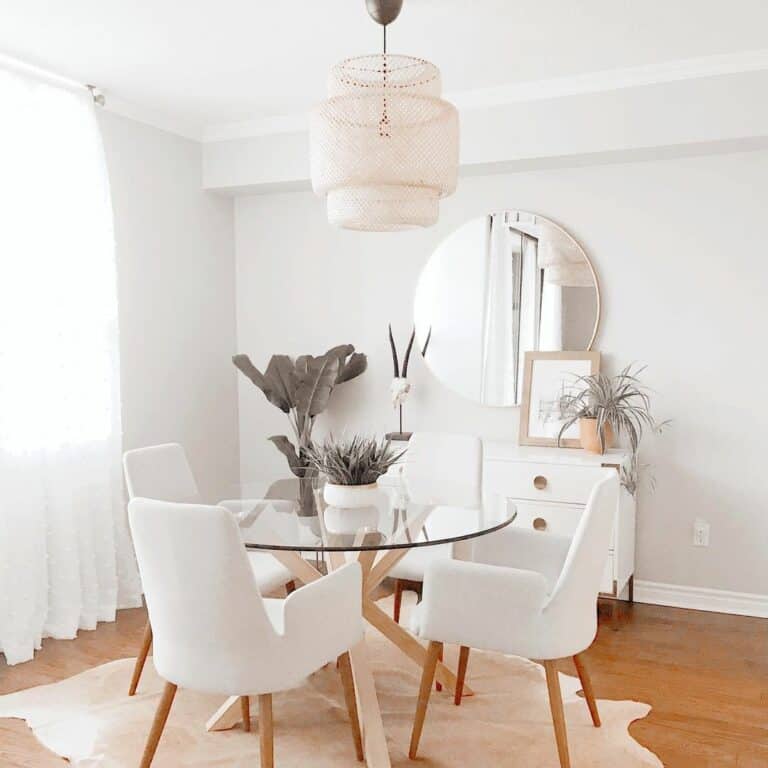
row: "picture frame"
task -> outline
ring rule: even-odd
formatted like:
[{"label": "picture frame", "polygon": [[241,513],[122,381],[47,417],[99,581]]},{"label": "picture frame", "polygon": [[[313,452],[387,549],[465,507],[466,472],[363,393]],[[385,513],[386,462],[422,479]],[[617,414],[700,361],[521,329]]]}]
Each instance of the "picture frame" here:
[{"label": "picture frame", "polygon": [[[586,376],[600,372],[600,351],[567,351],[547,352],[525,352],[522,402],[520,414],[519,445],[557,447],[559,430],[563,420],[558,410],[559,398],[569,387],[576,386],[575,376]],[[567,429],[560,443],[560,447],[581,448],[578,422]]]}]

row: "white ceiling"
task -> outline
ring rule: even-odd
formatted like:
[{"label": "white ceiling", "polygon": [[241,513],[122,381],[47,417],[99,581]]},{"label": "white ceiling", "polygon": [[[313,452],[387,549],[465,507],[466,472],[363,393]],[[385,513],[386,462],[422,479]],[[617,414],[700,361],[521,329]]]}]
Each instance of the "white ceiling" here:
[{"label": "white ceiling", "polygon": [[[379,50],[382,32],[368,17],[362,0],[67,0],[0,0],[0,52],[81,81],[95,83],[111,96],[193,126],[196,131],[233,122],[303,112],[322,97],[328,66],[347,56]],[[420,55],[442,67],[445,90],[454,93],[495,86],[768,48],[768,2],[764,0],[732,0],[728,4],[706,0],[405,0],[402,14],[389,31],[390,51]]]}]

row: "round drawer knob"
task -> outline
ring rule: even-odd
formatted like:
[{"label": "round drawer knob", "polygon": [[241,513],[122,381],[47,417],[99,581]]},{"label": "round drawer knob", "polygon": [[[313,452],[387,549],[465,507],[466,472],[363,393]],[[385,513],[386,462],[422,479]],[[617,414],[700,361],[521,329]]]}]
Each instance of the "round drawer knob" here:
[{"label": "round drawer knob", "polygon": [[548,482],[546,477],[537,474],[533,481],[534,487],[539,490],[544,490],[547,486]]},{"label": "round drawer knob", "polygon": [[538,517],[534,519],[532,524],[534,529],[538,531],[543,531],[547,529],[547,522],[544,518]]}]

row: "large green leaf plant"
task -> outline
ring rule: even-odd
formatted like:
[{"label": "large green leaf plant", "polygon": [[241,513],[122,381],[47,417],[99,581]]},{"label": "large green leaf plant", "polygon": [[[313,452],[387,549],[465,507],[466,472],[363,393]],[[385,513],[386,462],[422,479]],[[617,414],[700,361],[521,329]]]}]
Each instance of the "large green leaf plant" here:
[{"label": "large green leaf plant", "polygon": [[293,473],[301,478],[310,464],[308,453],[312,446],[312,431],[316,417],[327,408],[331,395],[336,386],[357,377],[367,369],[367,359],[364,354],[356,352],[352,344],[335,346],[320,356],[303,355],[294,359],[286,355],[273,355],[263,373],[256,368],[246,354],[238,354],[233,357],[234,365],[260,389],[268,401],[287,415],[293,432],[294,443],[286,435],[274,435],[268,438],[286,458]]}]

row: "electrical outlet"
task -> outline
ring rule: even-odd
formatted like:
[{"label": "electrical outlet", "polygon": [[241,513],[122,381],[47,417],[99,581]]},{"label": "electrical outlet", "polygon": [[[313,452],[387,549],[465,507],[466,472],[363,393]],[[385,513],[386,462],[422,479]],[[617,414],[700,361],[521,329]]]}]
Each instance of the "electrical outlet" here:
[{"label": "electrical outlet", "polygon": [[710,526],[708,522],[702,519],[698,518],[694,521],[693,536],[693,546],[706,547],[709,547],[710,530]]}]

